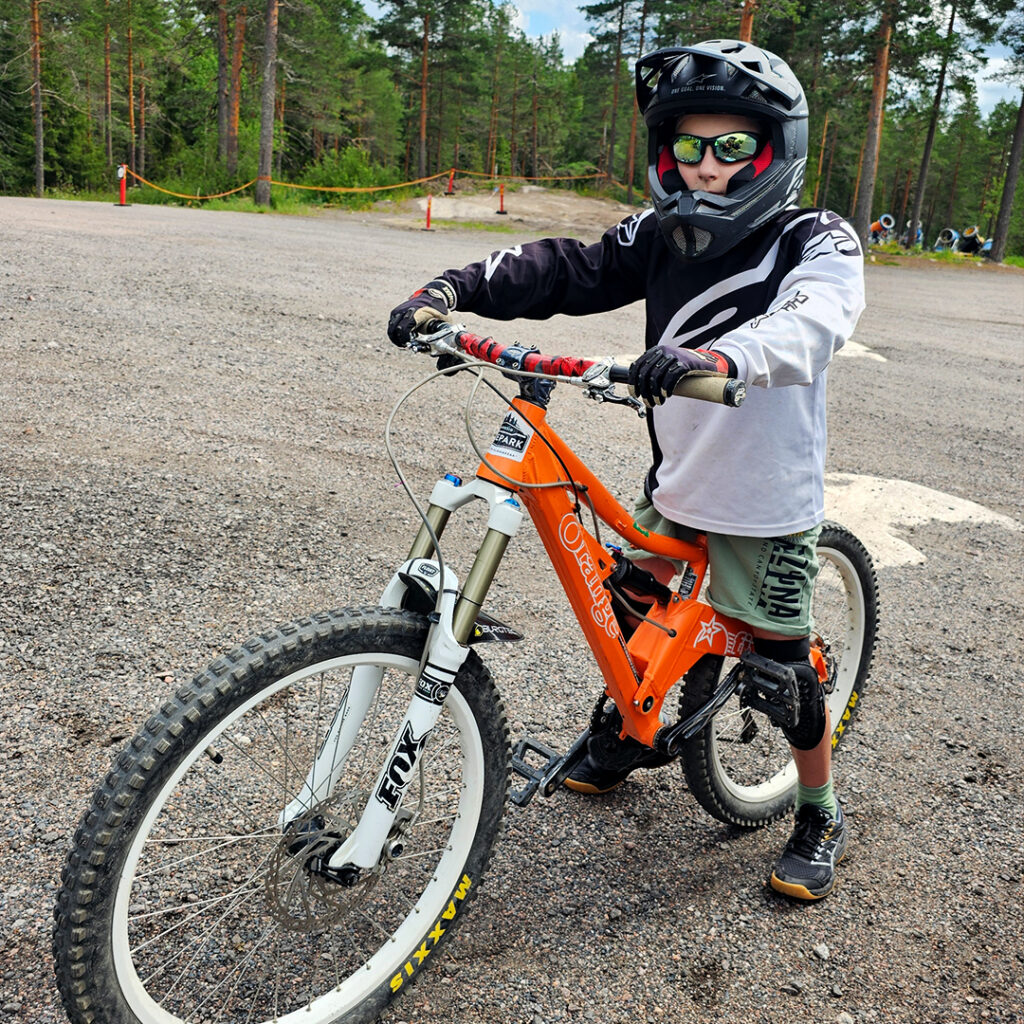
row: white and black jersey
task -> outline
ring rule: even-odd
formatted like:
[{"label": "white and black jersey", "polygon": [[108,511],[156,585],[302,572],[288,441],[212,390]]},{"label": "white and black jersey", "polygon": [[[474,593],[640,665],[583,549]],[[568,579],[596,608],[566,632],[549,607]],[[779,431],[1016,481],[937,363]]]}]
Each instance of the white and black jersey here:
[{"label": "white and black jersey", "polygon": [[651,412],[649,422],[654,458],[645,486],[657,509],[669,519],[701,530],[732,535],[774,537],[806,530],[824,519],[824,464],[826,445],[826,367],[852,332],[864,305],[862,251],[854,230],[839,216],[823,210],[789,210],[718,259],[687,264],[670,254],[650,209],[622,221],[590,247],[570,238],[551,238],[499,250],[485,260],[441,275],[455,288],[458,309],[497,319],[546,318],[555,314],[582,315],[611,310],[641,299],[646,303],[646,347],[709,348],[733,360],[738,376],[750,385],[745,403],[737,409],[674,397]]}]

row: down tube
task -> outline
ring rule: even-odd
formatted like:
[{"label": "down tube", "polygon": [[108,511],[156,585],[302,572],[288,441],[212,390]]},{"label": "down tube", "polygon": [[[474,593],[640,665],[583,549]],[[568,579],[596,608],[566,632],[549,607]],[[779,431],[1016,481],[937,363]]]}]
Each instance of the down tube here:
[{"label": "down tube", "polygon": [[610,555],[582,525],[564,489],[559,488],[520,491],[520,496],[531,515],[545,548],[565,591],[575,615],[594,654],[610,695],[620,704],[632,703],[641,680],[629,655],[604,582],[614,568]]}]

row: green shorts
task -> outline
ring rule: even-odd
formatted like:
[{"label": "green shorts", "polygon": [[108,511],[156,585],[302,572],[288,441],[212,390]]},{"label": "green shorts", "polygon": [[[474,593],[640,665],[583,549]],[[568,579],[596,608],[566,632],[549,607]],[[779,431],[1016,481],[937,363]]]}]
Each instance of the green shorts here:
[{"label": "green shorts", "polygon": [[[799,533],[775,538],[762,538],[708,533],[709,583],[706,599],[713,608],[748,624],[783,636],[802,637],[812,630],[811,600],[819,563],[815,552],[821,525]],[[646,530],[692,542],[699,531],[667,519],[659,513],[645,495],[641,495],[634,508],[635,521]],[[632,560],[655,557],[641,549],[625,546],[622,552]]]}]

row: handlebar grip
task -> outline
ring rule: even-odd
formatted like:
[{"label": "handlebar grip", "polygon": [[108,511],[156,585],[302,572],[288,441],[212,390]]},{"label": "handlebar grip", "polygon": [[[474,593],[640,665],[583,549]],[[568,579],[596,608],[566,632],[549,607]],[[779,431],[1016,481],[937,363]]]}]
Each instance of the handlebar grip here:
[{"label": "handlebar grip", "polygon": [[[744,381],[728,377],[722,374],[685,375],[674,388],[674,395],[736,407],[742,404],[746,396],[746,385]],[[614,383],[628,383],[629,367],[620,365],[609,366],[609,379]]]},{"label": "handlebar grip", "polygon": [[739,407],[746,397],[746,386],[744,381],[722,375],[714,374],[712,375],[688,375],[680,380],[673,391],[674,395],[718,403],[732,407]]}]

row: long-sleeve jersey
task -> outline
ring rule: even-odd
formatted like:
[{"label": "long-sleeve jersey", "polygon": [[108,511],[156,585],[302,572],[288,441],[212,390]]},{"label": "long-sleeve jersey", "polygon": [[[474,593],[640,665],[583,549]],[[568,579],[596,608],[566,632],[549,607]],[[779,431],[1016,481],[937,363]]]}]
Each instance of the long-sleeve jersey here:
[{"label": "long-sleeve jersey", "polygon": [[654,459],[644,486],[658,511],[669,519],[703,531],[746,536],[777,537],[810,528],[824,519],[824,465],[826,446],[826,369],[833,355],[851,335],[864,305],[862,250],[853,229],[837,215],[823,210],[789,210],[718,259],[685,263],[671,254],[649,209],[620,222],[590,247],[570,238],[549,238],[496,251],[483,261],[442,274],[455,290],[457,309],[501,320],[598,313],[645,299],[647,347],[711,349],[729,357],[749,387],[745,403],[737,409],[675,397],[648,415]]}]

